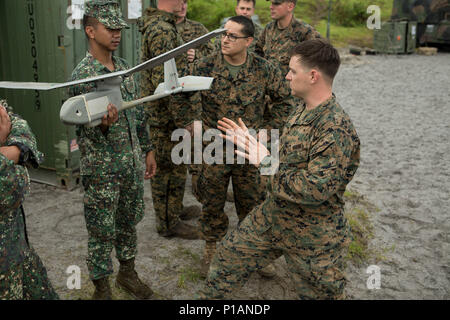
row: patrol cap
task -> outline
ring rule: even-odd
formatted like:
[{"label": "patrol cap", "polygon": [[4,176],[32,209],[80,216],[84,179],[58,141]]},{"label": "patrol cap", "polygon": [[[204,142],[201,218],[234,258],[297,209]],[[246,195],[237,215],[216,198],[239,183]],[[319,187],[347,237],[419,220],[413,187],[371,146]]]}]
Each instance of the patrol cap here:
[{"label": "patrol cap", "polygon": [[294,3],[295,6],[297,2],[297,0],[267,0],[265,1],[270,1],[274,4],[280,4],[284,2],[290,2]]},{"label": "patrol cap", "polygon": [[118,29],[129,28],[127,23],[123,18],[122,12],[119,3],[115,0],[87,0],[85,3],[85,9],[84,14],[91,17],[95,18],[107,28],[116,30]]}]

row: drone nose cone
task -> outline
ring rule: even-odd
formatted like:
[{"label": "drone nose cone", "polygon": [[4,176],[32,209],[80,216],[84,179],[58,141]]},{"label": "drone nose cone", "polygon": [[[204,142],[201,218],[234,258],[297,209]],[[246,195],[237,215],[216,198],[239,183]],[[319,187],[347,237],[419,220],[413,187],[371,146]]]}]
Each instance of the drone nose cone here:
[{"label": "drone nose cone", "polygon": [[86,106],[86,101],[84,96],[77,96],[68,99],[62,106],[60,112],[60,119],[63,123],[67,124],[76,125],[81,125],[90,122],[89,115]]}]

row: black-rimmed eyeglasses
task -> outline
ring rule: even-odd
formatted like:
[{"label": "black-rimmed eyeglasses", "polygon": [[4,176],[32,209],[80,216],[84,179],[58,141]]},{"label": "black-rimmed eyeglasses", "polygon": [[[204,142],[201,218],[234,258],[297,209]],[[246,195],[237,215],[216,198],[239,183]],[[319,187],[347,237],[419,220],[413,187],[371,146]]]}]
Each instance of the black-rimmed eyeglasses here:
[{"label": "black-rimmed eyeglasses", "polygon": [[223,38],[228,37],[228,39],[232,42],[236,42],[237,39],[250,38],[247,36],[236,36],[231,34],[225,33],[220,36]]}]

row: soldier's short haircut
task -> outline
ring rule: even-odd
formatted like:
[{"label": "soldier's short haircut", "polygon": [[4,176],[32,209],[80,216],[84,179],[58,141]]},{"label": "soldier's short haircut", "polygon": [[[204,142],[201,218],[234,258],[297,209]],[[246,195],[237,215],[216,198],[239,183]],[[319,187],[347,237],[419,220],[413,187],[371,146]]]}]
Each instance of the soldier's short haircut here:
[{"label": "soldier's short haircut", "polygon": [[238,6],[241,1],[248,2],[252,2],[253,4],[254,9],[256,6],[256,0],[237,0],[237,4]]},{"label": "soldier's short haircut", "polygon": [[232,21],[239,24],[243,26],[242,28],[242,32],[244,36],[249,37],[254,37],[255,29],[252,20],[244,16],[233,16],[235,17],[231,17],[228,21]]},{"label": "soldier's short haircut", "polygon": [[308,68],[316,68],[318,69],[332,80],[333,80],[338,71],[341,62],[338,51],[325,39],[313,39],[302,42],[289,51],[291,57],[297,56],[302,65]]},{"label": "soldier's short haircut", "polygon": [[86,32],[86,28],[87,26],[91,26],[95,28],[99,22],[96,18],[85,15],[83,15],[83,29],[85,32],[86,37],[89,39],[89,38]]}]

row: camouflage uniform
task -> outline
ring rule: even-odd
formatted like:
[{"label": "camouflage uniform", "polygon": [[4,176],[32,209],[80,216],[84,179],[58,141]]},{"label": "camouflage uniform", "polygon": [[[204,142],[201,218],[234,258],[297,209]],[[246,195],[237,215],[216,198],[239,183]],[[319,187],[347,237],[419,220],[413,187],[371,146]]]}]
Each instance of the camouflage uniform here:
[{"label": "camouflage uniform", "polygon": [[[346,186],[352,179],[359,165],[360,151],[359,139],[350,119],[333,97],[309,112],[304,106],[297,109],[290,117],[284,129],[280,142],[280,169],[275,175],[270,177],[270,189],[266,200],[255,208],[237,228],[219,244],[216,254],[212,261],[205,289],[200,292],[200,298],[223,298],[245,282],[253,271],[263,268],[278,257],[284,255],[298,294],[300,299],[336,299],[343,298],[346,279],[344,274],[346,250],[350,241],[349,225],[344,215],[344,205],[343,196]],[[271,157],[266,157],[261,164],[261,168],[267,166]]]},{"label": "camouflage uniform", "polygon": [[[231,76],[222,54],[207,57],[197,62],[190,68],[189,73],[196,76],[210,76],[214,78],[211,89],[191,94],[188,101],[183,99],[186,95],[180,95],[173,99],[185,104],[186,108],[192,108],[194,119],[203,119],[203,130],[216,129],[218,120],[224,117],[237,121],[239,117],[251,128],[257,130],[268,127],[264,120],[264,114],[271,111],[264,108],[265,95],[271,96],[275,105],[284,105],[290,102],[289,92],[285,86],[280,72],[264,59],[249,52],[246,63],[240,69],[235,78]],[[233,184],[236,208],[239,219],[242,220],[259,201],[261,197],[259,189],[259,174],[254,166],[247,164],[209,164],[203,163],[201,172],[198,182],[198,193],[203,205],[203,213],[200,219],[201,230],[206,241],[219,241],[227,231],[228,225],[228,219],[223,210],[225,203],[228,183],[231,176]],[[181,126],[193,120],[184,113],[180,112],[177,121]]]},{"label": "camouflage uniform", "polygon": [[[183,208],[183,200],[186,178],[186,165],[174,165],[171,159],[171,150],[178,143],[171,141],[172,132],[176,129],[171,110],[171,97],[169,97],[145,104],[149,118],[150,130],[152,142],[155,147],[155,156],[158,169],[151,183],[153,203],[157,221],[157,229],[160,234],[167,235],[180,221],[179,216]],[[177,17],[173,14],[153,8],[147,8],[140,22],[140,31],[142,35],[141,60],[145,61],[171,50],[183,44],[183,40],[177,31],[176,24]],[[152,95],[159,83],[164,82],[164,65],[141,72],[140,88],[142,96]],[[185,55],[181,55],[176,58],[178,70],[185,68],[187,59]]]},{"label": "camouflage uniform", "polygon": [[[298,20],[293,17],[289,26],[284,29],[279,29],[276,21],[272,21],[266,25],[256,44],[255,53],[263,57],[276,66],[278,66],[282,73],[283,77],[285,77],[289,71],[290,51],[296,45],[303,41],[315,38],[320,38],[320,34],[310,25]],[[275,122],[275,127],[282,127],[286,121],[293,109],[281,109],[273,108],[272,113],[273,117],[271,120]],[[302,103],[301,99],[293,97],[296,106],[297,105]],[[285,86],[289,87],[289,83],[285,80]]]},{"label": "camouflage uniform", "polygon": [[[178,32],[181,36],[184,42],[186,43],[206,34],[209,32],[205,26],[199,22],[195,21],[186,18],[183,22],[177,24],[176,27]],[[204,44],[194,50],[196,50],[196,59],[208,56],[214,51],[214,45],[210,42],[208,42]]]},{"label": "camouflage uniform", "polygon": [[[26,166],[17,165],[0,153],[0,282],[0,299],[14,300],[31,299],[59,299],[48,278],[46,270],[39,257],[30,245],[28,241],[25,223],[25,216],[22,205],[25,197],[29,190],[30,180]],[[20,143],[29,149],[31,153],[31,162],[37,167],[43,160],[43,155],[37,149],[36,141],[26,121],[8,111],[12,125],[12,129],[4,146]],[[0,101],[0,105],[6,106],[6,101]]]},{"label": "camouflage uniform", "polygon": [[[141,158],[142,152],[147,153],[152,149],[146,126],[146,116],[141,107],[120,111],[118,121],[110,126],[107,133],[103,134],[98,126],[91,128],[83,126],[76,126],[77,141],[81,151],[80,166],[80,171],[85,192],[84,199],[84,212],[89,236],[87,265],[92,280],[101,279],[113,273],[112,262],[110,256],[114,245],[116,252],[117,258],[124,261],[134,258],[137,252],[136,224],[143,218],[144,213],[143,190],[143,182],[144,166]],[[86,57],[80,62],[72,74],[71,80],[78,80],[111,72],[88,52]],[[138,89],[132,76],[123,81],[121,85],[122,97],[124,101],[130,101],[138,98]],[[70,87],[69,96],[74,96],[92,91],[95,87],[95,83],[89,83]],[[115,71],[130,69],[128,63],[123,59],[113,56]]]},{"label": "camouflage uniform", "polygon": [[[180,34],[184,42],[186,43],[195,39],[209,32],[204,25],[198,22],[186,18],[183,22],[179,23],[176,25],[178,33]],[[196,59],[208,56],[214,52],[215,47],[211,41],[210,42],[203,44],[198,48],[195,49],[195,55]],[[189,171],[193,176],[192,181],[192,186],[194,195],[197,196],[196,181],[201,169],[201,165],[192,165],[188,165]],[[192,149],[194,145],[193,139],[191,143]],[[193,155],[193,149],[191,154]]]}]

